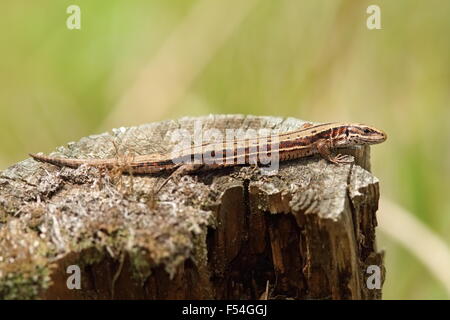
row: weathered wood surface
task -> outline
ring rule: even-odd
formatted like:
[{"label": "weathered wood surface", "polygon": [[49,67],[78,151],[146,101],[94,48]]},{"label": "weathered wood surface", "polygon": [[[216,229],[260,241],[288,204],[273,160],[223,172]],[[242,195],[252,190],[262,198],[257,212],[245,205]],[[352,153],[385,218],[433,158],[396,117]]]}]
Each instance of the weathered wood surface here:
[{"label": "weathered wood surface", "polygon": [[[103,298],[146,299],[257,299],[268,293],[268,298],[323,299],[379,299],[382,291],[366,289],[366,266],[373,264],[382,266],[382,253],[377,251],[375,240],[376,215],[379,195],[378,180],[369,173],[369,147],[343,151],[355,156],[355,164],[335,165],[317,157],[281,163],[278,174],[264,175],[250,167],[239,167],[184,176],[180,181],[169,181],[156,198],[152,197],[153,186],[167,176],[132,176],[106,172],[84,166],[77,169],[61,168],[27,159],[0,173],[0,297],[9,299],[22,298],[89,299]],[[188,118],[114,130],[110,133],[87,137],[59,149],[53,155],[86,158],[114,157],[118,153],[163,153],[171,149],[170,133],[179,128],[193,129],[194,122],[200,120],[203,128],[271,129],[279,133],[297,128],[304,122],[291,118],[260,117],[235,115],[217,116]],[[69,290],[66,283],[68,276],[66,270],[69,265],[78,265],[81,269],[81,290]]]}]

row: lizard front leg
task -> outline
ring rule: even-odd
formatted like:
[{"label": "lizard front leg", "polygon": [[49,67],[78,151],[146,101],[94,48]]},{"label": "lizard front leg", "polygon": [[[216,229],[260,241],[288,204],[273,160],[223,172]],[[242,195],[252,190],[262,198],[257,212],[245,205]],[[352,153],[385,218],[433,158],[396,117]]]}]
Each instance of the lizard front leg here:
[{"label": "lizard front leg", "polygon": [[335,164],[342,164],[351,163],[354,161],[347,155],[338,154],[334,156],[333,156],[330,149],[330,142],[327,140],[323,139],[316,142],[316,148],[319,154],[325,159]]}]

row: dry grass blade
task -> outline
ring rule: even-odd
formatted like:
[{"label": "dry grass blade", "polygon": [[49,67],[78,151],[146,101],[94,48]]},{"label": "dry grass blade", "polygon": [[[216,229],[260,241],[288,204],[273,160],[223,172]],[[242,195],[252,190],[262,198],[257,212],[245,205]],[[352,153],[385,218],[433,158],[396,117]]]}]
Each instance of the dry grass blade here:
[{"label": "dry grass blade", "polygon": [[450,249],[442,239],[414,216],[414,215],[395,203],[381,197],[380,202],[380,210],[381,214],[378,215],[380,230],[398,242],[411,252],[420,261],[426,266],[433,275],[445,288],[450,298],[450,273],[447,271],[450,270]]}]

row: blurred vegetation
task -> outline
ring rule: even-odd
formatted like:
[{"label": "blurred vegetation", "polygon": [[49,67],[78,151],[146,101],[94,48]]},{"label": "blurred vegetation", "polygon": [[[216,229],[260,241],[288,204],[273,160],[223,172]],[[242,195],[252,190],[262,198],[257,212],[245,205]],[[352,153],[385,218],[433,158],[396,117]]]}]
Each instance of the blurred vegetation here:
[{"label": "blurred vegetation", "polygon": [[[391,199],[412,213],[446,242],[450,244],[450,203],[448,195],[450,188],[450,1],[434,0],[373,0],[369,1],[339,0],[250,0],[194,1],[180,0],[124,1],[52,0],[30,1],[3,1],[0,23],[2,44],[0,55],[0,170],[27,157],[28,152],[50,152],[56,147],[84,136],[108,130],[115,126],[124,126],[173,118],[212,113],[245,113],[259,115],[290,116],[313,121],[353,121],[367,123],[386,130],[389,137],[387,142],[372,149],[373,172],[380,178],[382,196]],[[434,298],[449,299],[444,288],[416,258],[390,238],[379,232],[379,246],[386,250],[387,279],[384,288],[384,299]],[[381,6],[382,30],[368,30],[366,9],[371,3]],[[68,30],[66,7],[75,3],[81,7],[81,30]]]}]

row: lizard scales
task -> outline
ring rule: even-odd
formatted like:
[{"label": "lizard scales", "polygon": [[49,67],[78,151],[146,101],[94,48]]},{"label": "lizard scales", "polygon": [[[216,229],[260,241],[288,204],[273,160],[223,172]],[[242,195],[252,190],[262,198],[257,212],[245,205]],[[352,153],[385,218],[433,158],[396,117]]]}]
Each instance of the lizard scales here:
[{"label": "lizard scales", "polygon": [[[252,158],[259,159],[258,155],[263,149],[265,153],[278,151],[279,161],[296,159],[318,154],[329,161],[337,164],[350,162],[347,157],[339,154],[334,156],[331,151],[340,148],[350,147],[358,145],[378,144],[386,140],[387,136],[383,131],[363,124],[341,123],[328,123],[313,125],[308,123],[296,130],[271,136],[266,139],[252,138],[233,141],[231,149],[226,143],[210,144],[205,144],[198,146],[193,146],[184,150],[180,151],[180,157],[194,158],[212,150],[219,150],[223,153],[224,164],[203,164],[195,166],[195,168],[212,169],[243,164],[251,164]],[[55,165],[75,168],[84,164],[111,169],[118,165],[124,165],[134,173],[147,174],[173,170],[180,167],[179,162],[169,155],[152,154],[135,156],[125,161],[118,158],[96,159],[57,158],[34,154],[30,154],[35,160]],[[275,137],[278,143],[275,150],[270,137]],[[188,171],[193,171],[193,166]]]}]

